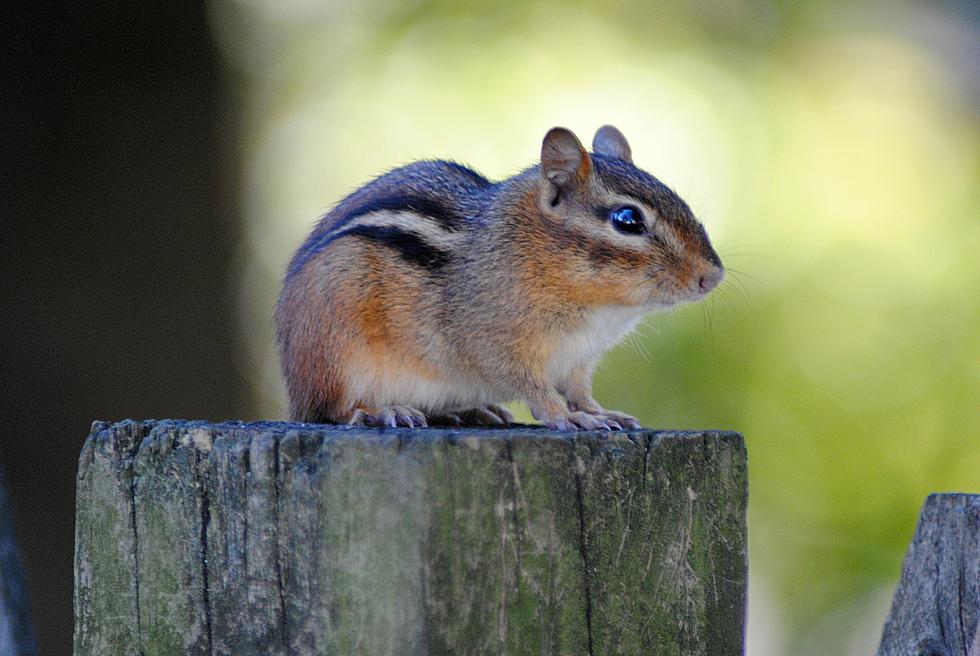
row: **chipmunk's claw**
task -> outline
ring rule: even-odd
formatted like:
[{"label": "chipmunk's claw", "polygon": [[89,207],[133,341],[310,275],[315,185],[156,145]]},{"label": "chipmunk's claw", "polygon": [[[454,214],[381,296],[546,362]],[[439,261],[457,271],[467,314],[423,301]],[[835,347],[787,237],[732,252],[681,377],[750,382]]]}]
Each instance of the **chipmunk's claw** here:
[{"label": "chipmunk's claw", "polygon": [[429,417],[429,422],[430,426],[438,426],[442,427],[446,426],[451,427],[460,427],[464,425],[462,418],[457,414],[450,413],[448,414],[438,415]]},{"label": "chipmunk's claw", "polygon": [[637,430],[641,428],[640,422],[635,418],[627,414],[614,411],[605,410],[596,404],[588,405],[583,407],[576,403],[569,401],[568,408],[572,413],[583,412],[597,418],[601,419],[611,430]]},{"label": "chipmunk's claw", "polygon": [[621,430],[639,430],[641,426],[640,422],[635,418],[627,414],[611,411],[604,411],[600,414],[604,417],[611,420],[621,426]]},{"label": "chipmunk's claw", "polygon": [[618,413],[604,412],[595,414],[582,411],[573,411],[564,416],[544,422],[547,427],[557,430],[594,430],[619,431],[624,430],[624,426],[628,429],[634,429],[639,427],[639,423],[632,417]]},{"label": "chipmunk's claw", "polygon": [[516,423],[512,414],[506,409],[500,406],[490,404],[462,411],[429,417],[430,425],[458,427],[469,426],[486,426],[507,425]]},{"label": "chipmunk's claw", "polygon": [[507,425],[515,423],[515,419],[511,413],[503,407],[492,404],[475,408],[461,412],[458,416],[464,425],[488,426],[499,425]]},{"label": "chipmunk's claw", "polygon": [[351,425],[358,425],[374,427],[396,427],[419,428],[428,426],[427,418],[422,412],[409,406],[392,406],[371,410],[358,408],[347,423]]},{"label": "chipmunk's claw", "polygon": [[619,429],[619,425],[607,420],[603,416],[595,415],[582,411],[574,411],[562,416],[544,422],[547,427],[557,430],[610,430]]}]

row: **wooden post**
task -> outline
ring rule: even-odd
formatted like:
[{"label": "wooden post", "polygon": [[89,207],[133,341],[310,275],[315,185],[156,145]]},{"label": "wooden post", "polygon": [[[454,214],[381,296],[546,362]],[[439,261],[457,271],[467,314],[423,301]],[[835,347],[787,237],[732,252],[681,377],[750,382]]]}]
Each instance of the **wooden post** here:
[{"label": "wooden post", "polygon": [[112,425],[97,423],[82,452],[77,480],[75,656],[98,654],[372,654],[715,654],[727,656],[742,653],[746,594],[746,453],[741,435],[729,432],[596,434],[562,434],[528,426],[505,430],[381,430],[278,423],[128,422]]},{"label": "wooden post", "polygon": [[24,576],[15,538],[12,513],[6,491],[3,471],[0,467],[0,656],[34,656],[37,652],[30,616],[28,597]]},{"label": "wooden post", "polygon": [[954,494],[932,494],[925,500],[915,533],[904,560],[901,578],[894,596],[891,610],[885,623],[877,656],[980,656],[980,516],[980,495]]}]

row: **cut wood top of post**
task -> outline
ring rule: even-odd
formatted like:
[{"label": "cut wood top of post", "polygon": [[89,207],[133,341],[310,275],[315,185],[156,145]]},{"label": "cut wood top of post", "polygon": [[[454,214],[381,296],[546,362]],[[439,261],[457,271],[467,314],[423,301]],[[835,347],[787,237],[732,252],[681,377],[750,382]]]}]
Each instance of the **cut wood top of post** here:
[{"label": "cut wood top of post", "polygon": [[195,450],[207,453],[212,449],[216,438],[234,439],[250,435],[266,435],[283,438],[287,436],[319,439],[358,438],[383,442],[395,441],[401,444],[417,441],[445,440],[454,443],[470,444],[473,440],[490,439],[495,440],[518,439],[569,442],[601,442],[613,449],[620,445],[666,439],[701,440],[737,445],[744,451],[744,438],[738,432],[722,430],[666,430],[645,428],[627,431],[555,431],[536,425],[515,424],[508,428],[498,427],[434,427],[414,429],[404,428],[378,428],[325,424],[311,424],[281,421],[234,421],[210,422],[205,420],[157,419],[136,420],[128,419],[117,422],[93,421],[88,439],[100,440],[110,436],[117,442],[122,438],[138,448],[141,441],[151,434],[171,434],[175,441],[171,446],[192,446]]}]

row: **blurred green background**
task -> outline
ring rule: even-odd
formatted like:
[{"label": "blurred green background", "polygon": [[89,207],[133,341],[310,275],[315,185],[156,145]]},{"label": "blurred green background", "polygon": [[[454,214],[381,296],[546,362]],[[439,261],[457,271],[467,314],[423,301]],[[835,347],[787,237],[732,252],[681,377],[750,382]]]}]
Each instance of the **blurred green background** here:
[{"label": "blurred green background", "polygon": [[750,655],[872,653],[920,504],[930,491],[980,491],[980,223],[980,111],[980,51],[976,7],[970,3],[852,2],[529,2],[525,3],[244,1],[212,0],[208,22],[233,80],[230,89],[240,129],[244,231],[240,253],[240,330],[262,416],[282,416],[284,405],[270,317],[285,263],[315,219],[337,200],[382,170],[419,158],[451,158],[470,164],[492,178],[504,177],[535,161],[543,133],[554,124],[573,128],[585,142],[602,123],[614,123],[629,137],[637,163],[678,190],[704,222],[730,273],[727,282],[707,303],[649,319],[641,332],[607,356],[597,378],[597,398],[605,405],[636,414],[648,427],[736,429],[746,435],[750,456]]},{"label": "blurred green background", "polygon": [[535,161],[545,129],[564,124],[588,141],[599,124],[614,122],[630,137],[637,162],[677,189],[699,213],[730,270],[729,282],[706,303],[655,318],[606,359],[597,381],[599,399],[658,428],[734,428],[746,433],[750,454],[750,655],[872,654],[920,504],[932,490],[980,491],[980,226],[980,5],[974,0],[907,2],[636,1],[497,4],[316,0],[172,0],[146,3],[7,3],[0,25],[0,90],[0,245],[0,453],[28,578],[40,656],[71,652],[74,479],[78,454],[92,419],[183,417],[217,420],[284,416],[272,329],[272,306],[286,260],[318,215],[376,173],[415,158],[452,157],[499,178]]}]

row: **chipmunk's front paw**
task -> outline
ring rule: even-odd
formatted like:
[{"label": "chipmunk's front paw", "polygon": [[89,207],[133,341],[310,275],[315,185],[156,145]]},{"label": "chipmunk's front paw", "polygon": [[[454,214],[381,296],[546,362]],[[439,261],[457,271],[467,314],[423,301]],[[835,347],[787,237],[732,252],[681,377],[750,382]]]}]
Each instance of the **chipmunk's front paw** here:
[{"label": "chipmunk's front paw", "polygon": [[596,415],[581,411],[570,412],[565,415],[543,421],[544,425],[555,430],[622,430],[622,425],[617,422],[613,419],[604,415]]},{"label": "chipmunk's front paw", "polygon": [[347,423],[351,425],[359,425],[375,427],[396,427],[401,426],[411,428],[428,427],[426,416],[420,410],[407,406],[392,406],[375,409],[367,409],[359,408],[355,410],[351,418]]},{"label": "chipmunk's front paw", "polygon": [[638,430],[641,428],[641,424],[636,418],[626,414],[614,411],[602,410],[600,416],[604,417],[613,421],[626,430]]},{"label": "chipmunk's front paw", "polygon": [[636,418],[624,413],[606,410],[593,401],[588,405],[584,404],[580,405],[570,401],[567,408],[574,413],[581,411],[594,417],[601,418],[615,430],[637,430],[641,428],[640,422]]}]

